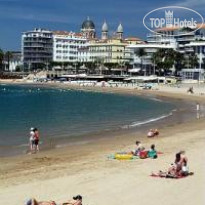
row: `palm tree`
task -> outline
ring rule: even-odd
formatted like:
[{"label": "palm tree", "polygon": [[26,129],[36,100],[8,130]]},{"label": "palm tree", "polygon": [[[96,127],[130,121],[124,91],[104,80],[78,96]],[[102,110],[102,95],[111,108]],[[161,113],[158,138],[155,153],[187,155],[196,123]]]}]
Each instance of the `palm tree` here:
[{"label": "palm tree", "polygon": [[165,76],[167,72],[172,66],[173,66],[176,60],[176,56],[177,52],[172,49],[167,49],[162,48],[158,49],[154,54],[153,52],[152,59],[151,57],[153,63],[157,66],[159,75],[161,75],[162,69]]},{"label": "palm tree", "polygon": [[[142,48],[138,48],[140,49],[136,50],[135,54],[140,58],[141,62],[141,69],[142,71],[143,59],[143,58],[146,54],[145,50]],[[146,75],[146,71],[145,69],[145,73]]]},{"label": "palm tree", "polygon": [[13,56],[12,52],[8,51],[7,51],[4,56],[5,56],[5,58],[7,61],[7,69],[9,72],[10,62],[10,61]]},{"label": "palm tree", "polygon": [[3,63],[4,57],[4,53],[2,49],[0,49],[0,72],[3,72]]},{"label": "palm tree", "polygon": [[183,67],[184,69],[186,62],[186,60],[184,54],[180,53],[181,52],[176,52],[175,61],[176,61],[175,66],[175,76],[179,70],[180,71]]},{"label": "palm tree", "polygon": [[189,64],[191,67],[192,68],[196,68],[196,67],[198,64],[198,58],[196,54],[191,54],[191,56],[190,54],[188,58]]}]

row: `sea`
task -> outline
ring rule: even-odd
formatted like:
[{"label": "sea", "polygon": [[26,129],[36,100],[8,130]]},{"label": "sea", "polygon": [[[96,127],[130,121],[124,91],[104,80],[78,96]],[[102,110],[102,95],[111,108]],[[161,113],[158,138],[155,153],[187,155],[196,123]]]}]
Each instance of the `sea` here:
[{"label": "sea", "polygon": [[75,141],[83,142],[83,136],[87,136],[85,140],[89,141],[89,137],[94,133],[119,129],[131,129],[158,120],[169,117],[176,108],[174,104],[169,102],[150,97],[123,95],[116,94],[67,89],[57,88],[48,88],[39,86],[23,85],[12,85],[0,84],[0,156],[5,156],[25,153],[28,148],[30,127],[35,127],[39,129],[41,146],[57,146]]}]

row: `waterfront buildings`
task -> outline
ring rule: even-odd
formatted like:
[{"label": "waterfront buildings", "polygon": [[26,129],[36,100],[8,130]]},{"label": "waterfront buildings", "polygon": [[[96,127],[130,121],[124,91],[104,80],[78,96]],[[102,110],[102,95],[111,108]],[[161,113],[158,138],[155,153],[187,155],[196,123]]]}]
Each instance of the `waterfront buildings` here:
[{"label": "waterfront buildings", "polygon": [[51,31],[44,29],[35,29],[31,31],[24,32],[22,36],[22,57],[24,65],[25,68],[30,70],[33,69],[45,68],[52,60],[53,56],[53,34]]},{"label": "waterfront buildings", "polygon": [[89,46],[89,48],[90,58],[92,62],[97,61],[99,61],[105,64],[115,64],[119,66],[121,66],[126,63],[129,63],[131,52],[127,49],[127,45],[134,44],[142,43],[143,41],[138,38],[123,38],[123,33],[124,33],[122,24],[120,23],[117,28],[116,32],[110,36],[109,34],[109,30],[107,22],[104,22],[102,26],[101,33],[101,39],[96,39],[92,41],[90,41]]},{"label": "waterfront buildings", "polygon": [[[124,38],[124,31],[123,26],[120,22],[114,33],[109,33],[109,24],[105,21],[102,25],[101,30],[101,34],[98,38],[97,35],[95,25],[93,21],[88,17],[82,24],[80,31],[79,33],[68,31],[51,31],[43,29],[35,29],[32,31],[24,32],[22,36],[22,56],[25,67],[29,69],[38,69],[43,67],[47,69],[49,64],[54,63],[63,70],[70,68],[85,68],[90,65],[96,68],[103,67],[110,70],[119,69],[127,69],[127,65],[134,67],[129,72],[139,72],[139,70],[143,70],[144,74],[149,75],[155,73],[156,66],[152,58],[153,54],[160,48],[174,49],[183,55],[187,61],[184,69],[191,68],[191,64],[189,61],[189,56],[196,55],[198,59],[198,65],[195,67],[199,69],[205,68],[205,26],[197,25],[201,28],[194,32],[187,32],[190,28],[179,29],[179,28],[171,26],[163,28],[157,31],[158,33],[147,34],[146,42],[136,37],[130,37]],[[146,55],[140,57],[136,55],[137,51],[142,48],[145,50]],[[170,69],[174,72],[176,68],[174,66]],[[194,76],[191,73],[190,76]]]},{"label": "waterfront buildings", "polygon": [[48,65],[52,62],[60,65],[62,69],[63,69],[69,66],[64,66],[70,63],[70,66],[75,66],[78,62],[82,66],[86,63],[92,63],[113,64],[120,66],[124,65],[125,63],[129,63],[131,53],[129,49],[127,49],[127,45],[132,44],[141,43],[142,41],[137,38],[123,38],[123,27],[121,23],[119,24],[115,33],[109,36],[109,30],[108,25],[105,21],[102,26],[101,37],[97,38],[94,22],[88,17],[82,24],[81,28],[79,33],[64,31],[51,31],[43,29],[35,29],[32,31],[24,32],[22,36],[22,59],[26,68],[31,70],[36,69],[43,68],[48,68]]},{"label": "waterfront buildings", "polygon": [[[139,67],[142,61],[142,66],[145,73],[149,74],[153,74],[155,70],[155,66],[152,60],[152,56],[158,49],[163,48],[171,48],[177,51],[183,55],[187,62],[184,69],[190,68],[194,69],[189,61],[189,57],[196,55],[198,59],[198,65],[195,67],[199,69],[205,68],[205,25],[197,25],[201,28],[194,32],[191,28],[186,28],[180,29],[176,27],[166,27],[156,31],[157,33],[148,34],[146,43],[142,44],[132,45],[127,46],[132,50],[133,53],[142,48],[145,51],[146,55],[141,57],[134,55],[132,61],[134,66]],[[195,76],[195,78],[199,78],[200,73],[197,70],[194,75],[193,73],[186,75],[184,75],[183,78],[191,78],[188,76]],[[171,68],[174,73],[175,67]],[[186,74],[187,72],[181,72]]]},{"label": "waterfront buildings", "polygon": [[88,53],[83,52],[79,52],[79,50],[80,50],[84,51],[87,46],[88,40],[82,33],[78,33],[63,31],[54,31],[53,34],[53,62],[68,63],[74,63],[78,62],[89,61],[87,54]]}]

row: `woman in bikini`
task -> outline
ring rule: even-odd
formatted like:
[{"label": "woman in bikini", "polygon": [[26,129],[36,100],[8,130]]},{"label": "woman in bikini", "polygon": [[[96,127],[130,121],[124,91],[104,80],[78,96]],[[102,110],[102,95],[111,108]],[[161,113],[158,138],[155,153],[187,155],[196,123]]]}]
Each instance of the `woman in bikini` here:
[{"label": "woman in bikini", "polygon": [[190,174],[189,173],[187,165],[188,160],[186,156],[185,155],[185,151],[182,151],[178,152],[175,156],[175,162],[171,164],[171,166],[169,167],[167,172],[158,171],[160,172],[158,174],[163,177],[177,178],[182,176],[186,176]]}]

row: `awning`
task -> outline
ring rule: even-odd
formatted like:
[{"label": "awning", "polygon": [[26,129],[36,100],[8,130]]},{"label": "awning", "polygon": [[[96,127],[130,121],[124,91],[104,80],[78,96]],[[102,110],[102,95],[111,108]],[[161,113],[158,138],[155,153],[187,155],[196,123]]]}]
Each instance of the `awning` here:
[{"label": "awning", "polygon": [[133,68],[135,69],[129,69],[128,72],[133,73],[137,73],[142,69],[138,68]]}]

